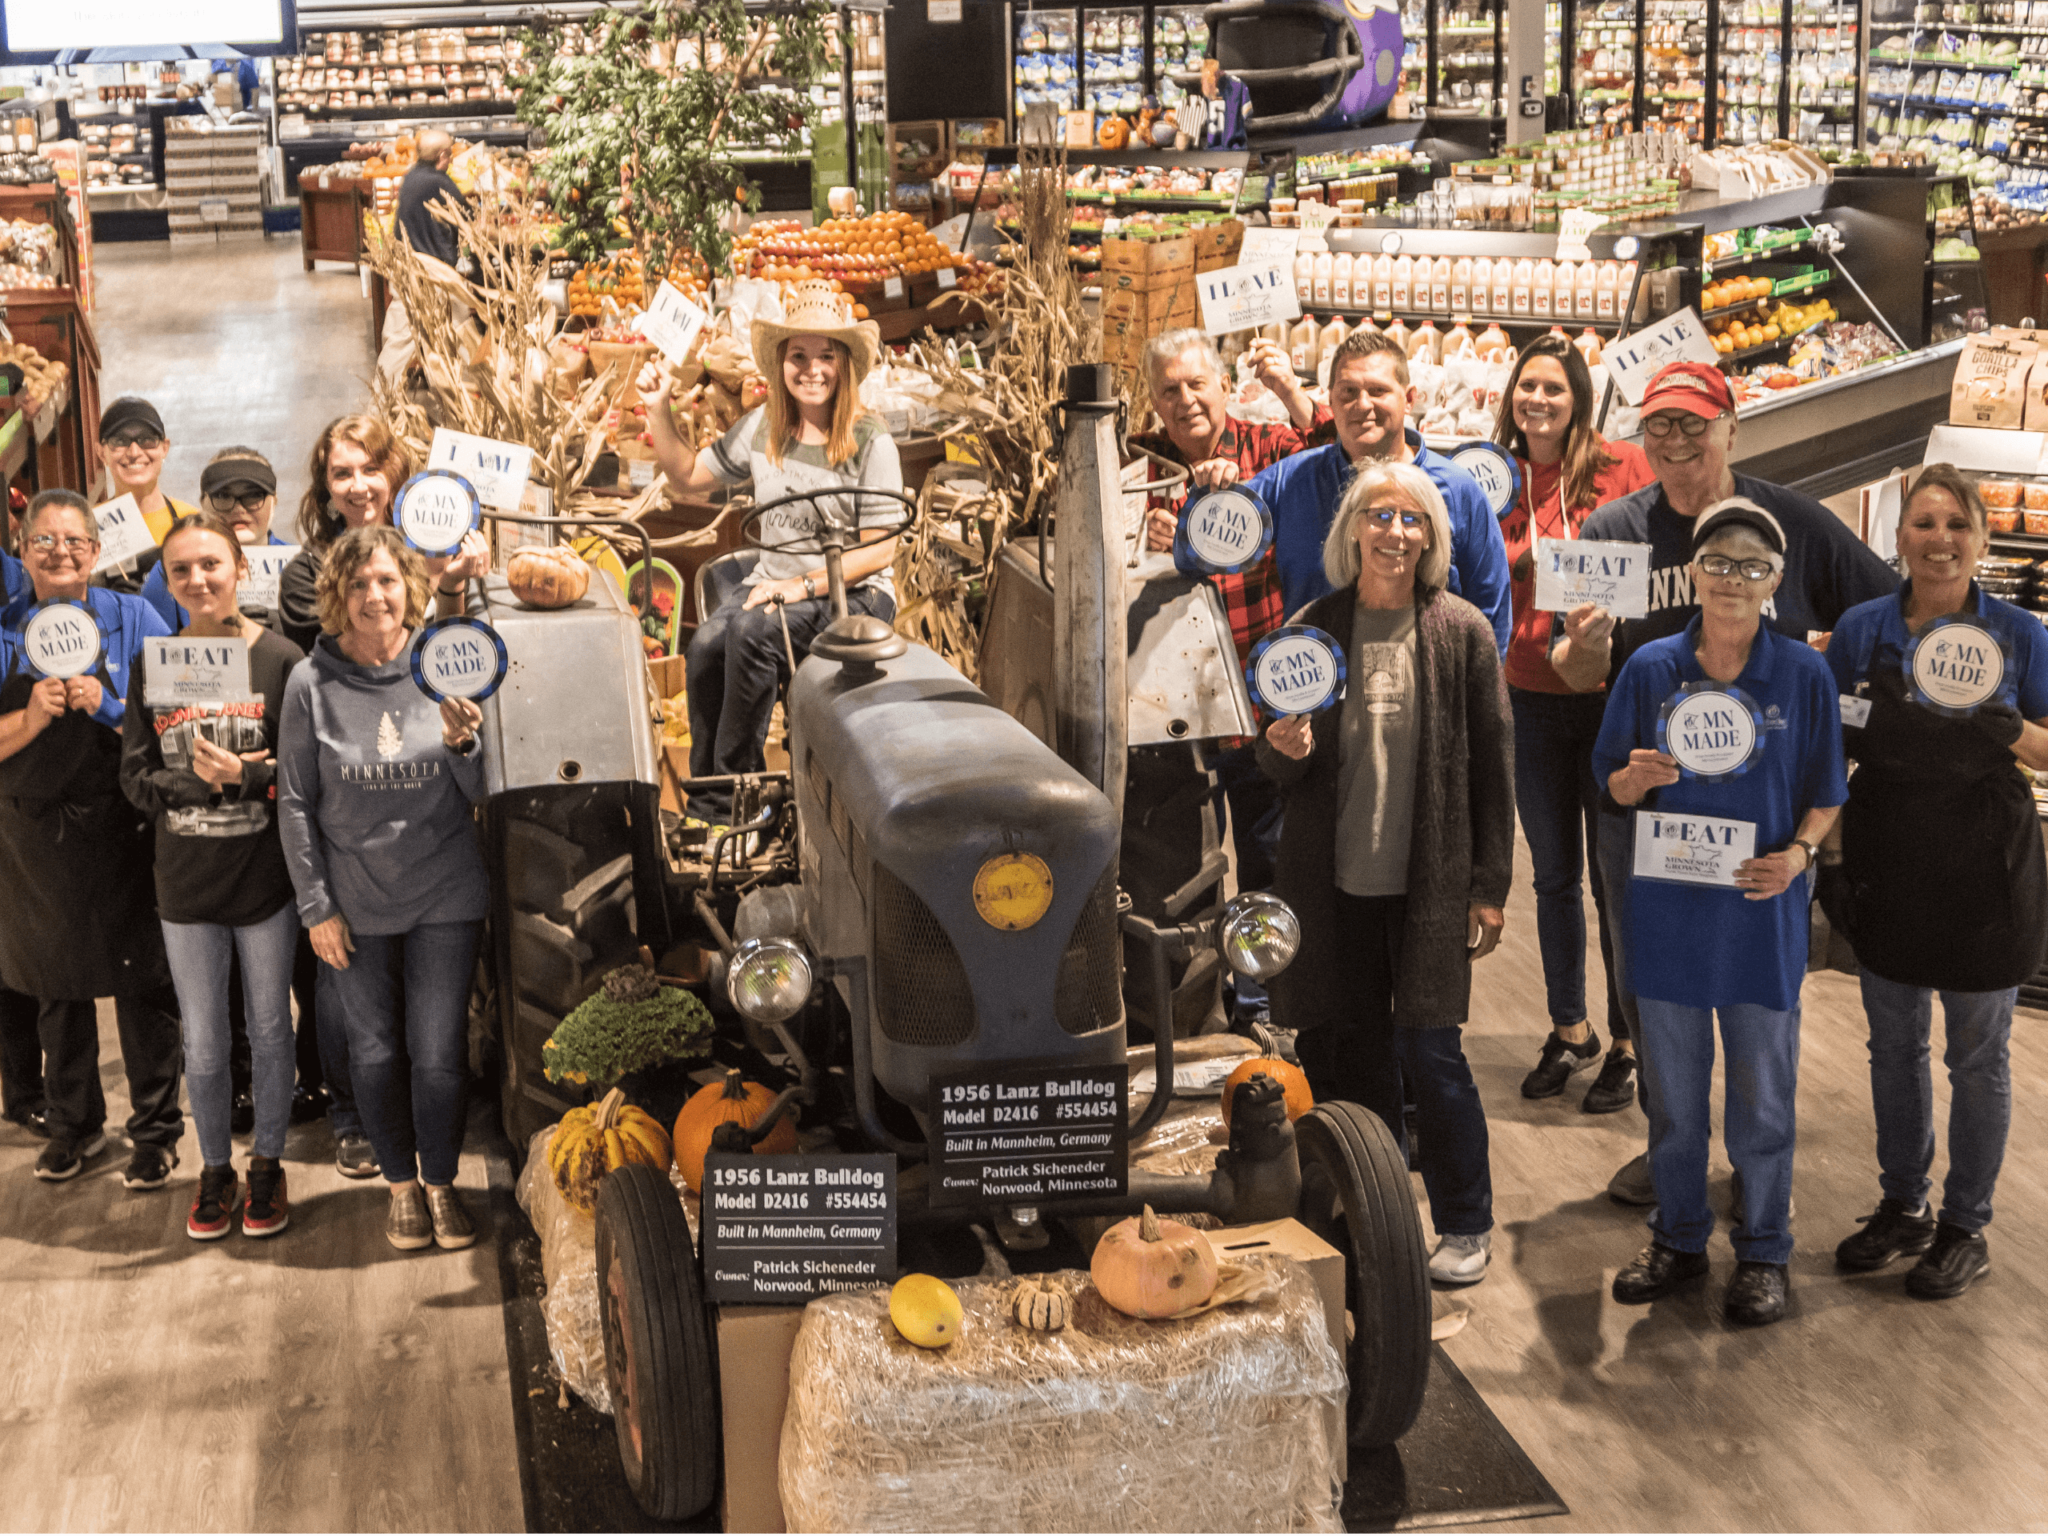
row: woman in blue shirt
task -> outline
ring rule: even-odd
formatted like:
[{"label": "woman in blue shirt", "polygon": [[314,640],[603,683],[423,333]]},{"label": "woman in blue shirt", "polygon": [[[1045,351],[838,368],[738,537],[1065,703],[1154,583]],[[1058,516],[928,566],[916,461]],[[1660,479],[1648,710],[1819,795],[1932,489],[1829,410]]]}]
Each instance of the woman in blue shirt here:
[{"label": "woman in blue shirt", "polygon": [[1782,1317],[1787,1292],[1800,992],[1807,952],[1807,872],[1847,793],[1833,682],[1816,652],[1762,624],[1762,609],[1782,578],[1785,535],[1775,517],[1752,502],[1732,497],[1701,514],[1694,528],[1692,574],[1702,611],[1683,632],[1638,649],[1617,677],[1593,759],[1612,800],[1636,813],[1626,943],[1643,1026],[1640,1048],[1649,1095],[1651,1172],[1658,1199],[1651,1245],[1613,1281],[1617,1302],[1646,1303],[1705,1273],[1713,1218],[1706,1191],[1716,1015],[1728,1059],[1724,1138],[1745,1193],[1743,1225],[1733,1234],[1739,1264],[1724,1303],[1730,1320],[1761,1325]]},{"label": "woman in blue shirt", "polygon": [[[2031,787],[2016,766],[2048,769],[2048,637],[2037,617],[1981,592],[1972,578],[1989,542],[1985,510],[1974,487],[1947,464],[1921,472],[1902,506],[1897,545],[1908,579],[1898,594],[1851,608],[1836,630],[1826,659],[1841,693],[1847,752],[1860,763],[1843,817],[1843,878],[1825,903],[1857,952],[1868,1020],[1881,1201],[1863,1227],[1836,1248],[1840,1268],[1870,1272],[1908,1255],[1924,1255],[1906,1277],[1907,1292],[1928,1300],[1957,1296],[1990,1268],[1985,1237],[2010,1118],[2009,1034],[2018,987],[2041,963],[2048,874]],[[1995,639],[2003,664],[1950,703],[1967,707],[1952,713],[1927,705],[1911,672],[1934,625],[1943,620],[1975,626]],[[1951,1093],[1947,1172],[1939,1218],[1926,1207],[1935,1144],[1929,1046],[1934,991],[1941,992]],[[1969,695],[1996,682],[1991,697],[1968,708]]]}]

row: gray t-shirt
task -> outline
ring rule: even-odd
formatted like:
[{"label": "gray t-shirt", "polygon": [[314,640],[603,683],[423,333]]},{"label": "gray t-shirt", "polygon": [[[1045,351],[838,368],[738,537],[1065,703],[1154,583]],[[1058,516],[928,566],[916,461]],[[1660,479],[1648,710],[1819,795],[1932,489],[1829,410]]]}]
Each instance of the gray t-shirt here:
[{"label": "gray t-shirt", "polygon": [[1415,611],[1410,605],[1392,611],[1361,606],[1356,608],[1340,732],[1336,878],[1341,891],[1363,897],[1399,895],[1406,891],[1413,817],[1418,724],[1416,697]]},{"label": "gray t-shirt", "polygon": [[[901,462],[894,442],[873,414],[863,415],[855,426],[855,452],[849,461],[836,467],[828,463],[824,445],[793,444],[777,465],[767,456],[768,428],[765,405],[745,414],[718,442],[703,450],[700,460],[723,485],[752,484],[755,503],[763,504],[799,491],[863,484],[899,492],[902,488]],[[792,543],[811,538],[825,525],[825,515],[841,526],[890,526],[901,520],[905,505],[892,497],[845,497],[793,503],[770,513],[762,520],[760,536],[764,544]],[[821,556],[765,550],[745,584],[798,579],[821,566]],[[887,566],[856,585],[894,595],[892,570]]]}]

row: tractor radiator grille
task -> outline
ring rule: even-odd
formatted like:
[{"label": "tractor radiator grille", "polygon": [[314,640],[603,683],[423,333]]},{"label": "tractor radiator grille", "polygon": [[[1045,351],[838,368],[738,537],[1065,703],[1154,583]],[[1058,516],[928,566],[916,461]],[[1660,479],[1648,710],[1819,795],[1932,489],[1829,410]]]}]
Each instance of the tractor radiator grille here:
[{"label": "tractor radiator grille", "polygon": [[1122,1017],[1121,982],[1122,945],[1117,922],[1117,865],[1112,860],[1083,907],[1070,934],[1056,978],[1055,1011],[1059,1026],[1070,1035],[1088,1034],[1115,1025]]},{"label": "tractor radiator grille", "polygon": [[977,1028],[975,1005],[966,970],[948,934],[924,901],[883,864],[872,864],[876,1002],[883,1036],[898,1045],[929,1048],[951,1046],[965,1042]]}]

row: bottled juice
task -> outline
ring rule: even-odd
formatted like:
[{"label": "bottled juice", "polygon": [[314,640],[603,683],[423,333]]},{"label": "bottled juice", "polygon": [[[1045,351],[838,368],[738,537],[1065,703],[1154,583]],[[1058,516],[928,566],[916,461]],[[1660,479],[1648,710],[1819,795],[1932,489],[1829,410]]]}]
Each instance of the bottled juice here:
[{"label": "bottled juice", "polygon": [[1292,327],[1289,338],[1290,361],[1297,372],[1314,373],[1319,359],[1318,339],[1320,329],[1311,315],[1305,313]]},{"label": "bottled juice", "polygon": [[1406,255],[1401,255],[1393,261],[1391,305],[1396,311],[1410,311],[1417,307],[1413,302],[1414,274],[1414,260]]},{"label": "bottled juice", "polygon": [[1472,288],[1474,264],[1471,258],[1461,256],[1451,264],[1447,295],[1448,299],[1447,312],[1455,314],[1468,311],[1472,305]]},{"label": "bottled juice", "polygon": [[1340,308],[1350,308],[1353,304],[1353,283],[1354,259],[1351,253],[1339,252],[1333,259],[1331,287],[1331,303]]},{"label": "bottled juice", "polygon": [[1327,307],[1332,301],[1332,289],[1334,266],[1334,257],[1327,249],[1315,255],[1313,282],[1313,303]]},{"label": "bottled juice", "polygon": [[1552,302],[1556,275],[1555,263],[1546,258],[1535,263],[1532,291],[1532,316],[1538,319],[1547,319],[1553,316]]},{"label": "bottled juice", "polygon": [[1590,260],[1579,265],[1575,297],[1575,317],[1582,320],[1592,320],[1595,316],[1597,276],[1597,264]]},{"label": "bottled juice", "polygon": [[1483,360],[1499,362],[1513,357],[1513,345],[1504,331],[1495,323],[1490,323],[1478,337],[1475,344],[1478,356]]},{"label": "bottled juice", "polygon": [[1628,315],[1634,324],[1646,323],[1649,317],[1650,283],[1644,283],[1638,292],[1636,286],[1638,263],[1633,260],[1620,265],[1617,275],[1616,289],[1618,314],[1623,306],[1629,305],[1631,294],[1636,293],[1637,308]]},{"label": "bottled juice", "polygon": [[1327,387],[1332,364],[1337,350],[1349,335],[1349,328],[1341,316],[1333,315],[1327,325],[1323,327],[1318,337],[1319,357],[1317,368],[1317,384],[1322,387]]},{"label": "bottled juice", "polygon": [[1515,317],[1528,318],[1533,312],[1534,262],[1529,258],[1523,257],[1515,262],[1512,269],[1511,290],[1511,312]]},{"label": "bottled juice", "polygon": [[1596,331],[1591,327],[1586,327],[1573,344],[1585,360],[1589,369],[1599,368],[1603,361],[1602,347]]},{"label": "bottled juice", "polygon": [[1597,264],[1595,292],[1595,319],[1600,322],[1611,323],[1616,319],[1617,297],[1617,285],[1620,272],[1617,264],[1611,261],[1602,261]]},{"label": "bottled juice", "polygon": [[1476,347],[1468,316],[1458,316],[1445,334],[1442,345],[1442,359],[1448,361],[1455,357],[1476,355]]},{"label": "bottled juice", "polygon": [[1496,259],[1493,266],[1490,311],[1493,315],[1505,317],[1513,314],[1514,261],[1504,257]]},{"label": "bottled juice", "polygon": [[1443,359],[1443,337],[1431,320],[1425,319],[1409,338],[1408,351],[1411,362],[1421,360],[1437,363]]},{"label": "bottled juice", "polygon": [[1560,319],[1571,319],[1574,313],[1577,263],[1567,260],[1561,260],[1556,263],[1553,284],[1553,317]]},{"label": "bottled juice", "polygon": [[1294,275],[1298,301],[1304,307],[1313,301],[1313,279],[1315,256],[1309,249],[1299,249],[1294,263]]},{"label": "bottled juice", "polygon": [[1377,311],[1389,310],[1392,306],[1393,257],[1382,252],[1373,262],[1372,308]]},{"label": "bottled juice", "polygon": [[1449,294],[1452,272],[1452,262],[1448,256],[1438,256],[1431,265],[1429,309],[1434,313],[1447,314],[1450,308]]},{"label": "bottled juice", "polygon": [[1472,263],[1470,304],[1472,314],[1481,315],[1490,313],[1492,306],[1492,290],[1493,262],[1485,257],[1478,257]]},{"label": "bottled juice", "polygon": [[[1389,340],[1400,346],[1404,353],[1409,352],[1411,333],[1399,317],[1391,317],[1390,323],[1386,324],[1383,328]],[[1383,321],[1390,318],[1382,315]]]}]

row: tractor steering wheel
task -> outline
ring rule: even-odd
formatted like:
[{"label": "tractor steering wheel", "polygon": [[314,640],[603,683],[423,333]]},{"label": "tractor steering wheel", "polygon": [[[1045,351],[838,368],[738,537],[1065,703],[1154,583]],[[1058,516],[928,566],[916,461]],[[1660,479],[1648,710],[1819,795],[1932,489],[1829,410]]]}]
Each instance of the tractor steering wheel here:
[{"label": "tractor steering wheel", "polygon": [[884,488],[851,485],[826,489],[797,491],[758,505],[742,519],[741,532],[747,543],[764,551],[820,557],[827,552],[818,534],[802,535],[794,539],[770,543],[761,537],[760,521],[767,513],[798,502],[817,502],[823,499],[849,497],[854,499],[858,518],[861,499],[873,497],[901,503],[900,516],[883,525],[863,525],[847,530],[846,550],[858,549],[863,534],[880,532],[886,537],[902,532],[916,517],[916,498],[908,493]]}]

